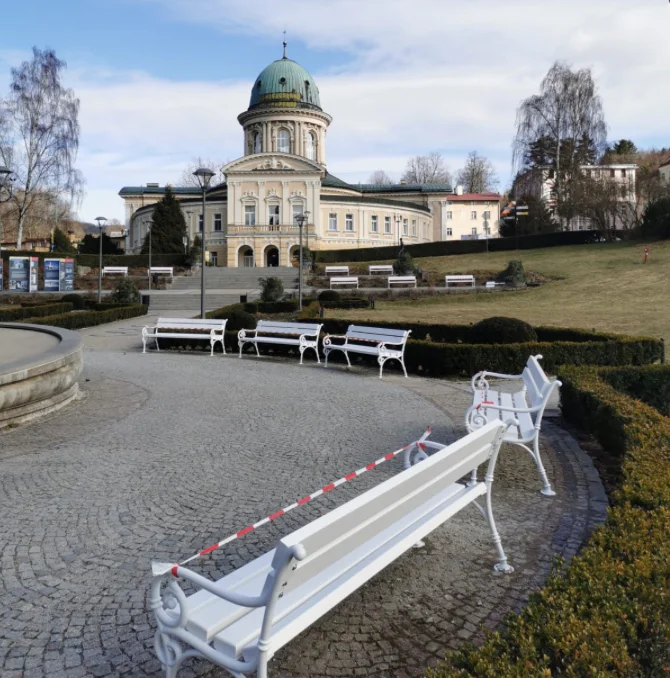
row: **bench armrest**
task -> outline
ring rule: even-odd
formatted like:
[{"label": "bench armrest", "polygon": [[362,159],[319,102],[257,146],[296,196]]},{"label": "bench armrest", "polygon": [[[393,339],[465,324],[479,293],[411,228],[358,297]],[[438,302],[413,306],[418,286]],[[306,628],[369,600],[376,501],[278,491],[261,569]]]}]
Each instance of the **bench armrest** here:
[{"label": "bench armrest", "polygon": [[485,370],[477,373],[472,377],[471,384],[471,389],[473,393],[479,388],[475,384],[478,382],[488,388],[488,383],[486,379],[487,376],[504,379],[515,380],[521,380],[523,376],[522,374],[517,375],[513,375],[491,372]]},{"label": "bench armrest", "polygon": [[238,339],[242,339],[252,334],[256,336],[258,332],[258,331],[257,327],[256,329],[243,329],[239,330],[238,335]]},{"label": "bench armrest", "polygon": [[345,335],[334,335],[326,334],[322,342],[324,346],[330,345],[332,339],[344,339],[344,342],[346,345],[347,341],[347,336]]},{"label": "bench armrest", "polygon": [[506,411],[519,414],[526,413],[531,414],[537,412],[545,406],[544,401],[535,407],[527,408],[522,408],[511,406],[503,406],[495,404],[491,404],[487,403],[479,403],[475,405],[472,405],[470,409],[488,409],[500,411]]}]

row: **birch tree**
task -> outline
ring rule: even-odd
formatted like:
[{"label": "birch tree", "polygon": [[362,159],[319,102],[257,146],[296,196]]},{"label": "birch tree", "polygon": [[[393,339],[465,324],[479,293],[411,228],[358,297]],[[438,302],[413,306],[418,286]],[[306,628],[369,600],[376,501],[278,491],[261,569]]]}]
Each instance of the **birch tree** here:
[{"label": "birch tree", "polygon": [[82,196],[84,182],[81,174],[75,167],[80,132],[78,119],[80,103],[72,90],[64,87],[60,79],[67,63],[58,59],[54,51],[33,48],[33,58],[12,69],[9,95],[0,101],[0,160],[14,172],[15,189],[12,200],[16,219],[16,248],[21,249],[26,219],[36,201],[47,195],[57,204],[65,200],[71,205]]},{"label": "birch tree", "polygon": [[462,186],[466,193],[482,193],[495,190],[499,182],[497,175],[491,162],[485,157],[478,154],[477,151],[472,151],[468,156],[465,166],[457,173],[456,183]]},{"label": "birch tree", "polygon": [[426,156],[416,156],[408,160],[405,170],[402,176],[402,180],[409,184],[451,184],[451,176],[445,161],[440,152],[433,152]]}]

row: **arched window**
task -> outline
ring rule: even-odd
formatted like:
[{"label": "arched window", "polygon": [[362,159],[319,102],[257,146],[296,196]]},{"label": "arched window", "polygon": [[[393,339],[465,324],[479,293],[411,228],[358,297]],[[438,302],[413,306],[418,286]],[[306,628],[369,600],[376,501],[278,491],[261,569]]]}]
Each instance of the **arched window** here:
[{"label": "arched window", "polygon": [[261,153],[262,150],[261,145],[261,136],[259,132],[255,132],[253,138],[253,153]]},{"label": "arched window", "polygon": [[280,129],[277,134],[277,151],[283,153],[290,153],[290,134],[288,130],[284,129]]},{"label": "arched window", "polygon": [[305,150],[305,154],[308,159],[314,160],[316,159],[316,155],[315,138],[313,133],[309,132],[306,137]]}]

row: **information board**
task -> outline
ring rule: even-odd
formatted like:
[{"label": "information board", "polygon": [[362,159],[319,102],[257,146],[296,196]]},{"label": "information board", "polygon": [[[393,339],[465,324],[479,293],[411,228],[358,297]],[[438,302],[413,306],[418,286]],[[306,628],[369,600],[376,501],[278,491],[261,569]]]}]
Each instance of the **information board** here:
[{"label": "information board", "polygon": [[74,259],[63,259],[61,262],[61,272],[60,285],[61,283],[60,291],[74,291]]},{"label": "information board", "polygon": [[47,291],[56,292],[60,290],[60,284],[59,286],[61,261],[60,259],[44,259],[44,290]]},{"label": "information board", "polygon": [[29,291],[34,292],[38,291],[39,257],[31,257],[29,260]]},{"label": "information board", "polygon": [[23,292],[25,293],[29,292],[30,273],[30,257],[9,257],[9,278],[8,287],[9,291]]}]

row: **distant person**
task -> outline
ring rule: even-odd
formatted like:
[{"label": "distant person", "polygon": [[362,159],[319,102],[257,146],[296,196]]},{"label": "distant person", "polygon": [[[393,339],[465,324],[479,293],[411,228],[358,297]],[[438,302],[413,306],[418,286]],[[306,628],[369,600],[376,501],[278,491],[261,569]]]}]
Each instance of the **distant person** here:
[{"label": "distant person", "polygon": [[403,254],[404,252],[404,243],[402,237],[400,239],[400,245],[399,256]]}]

